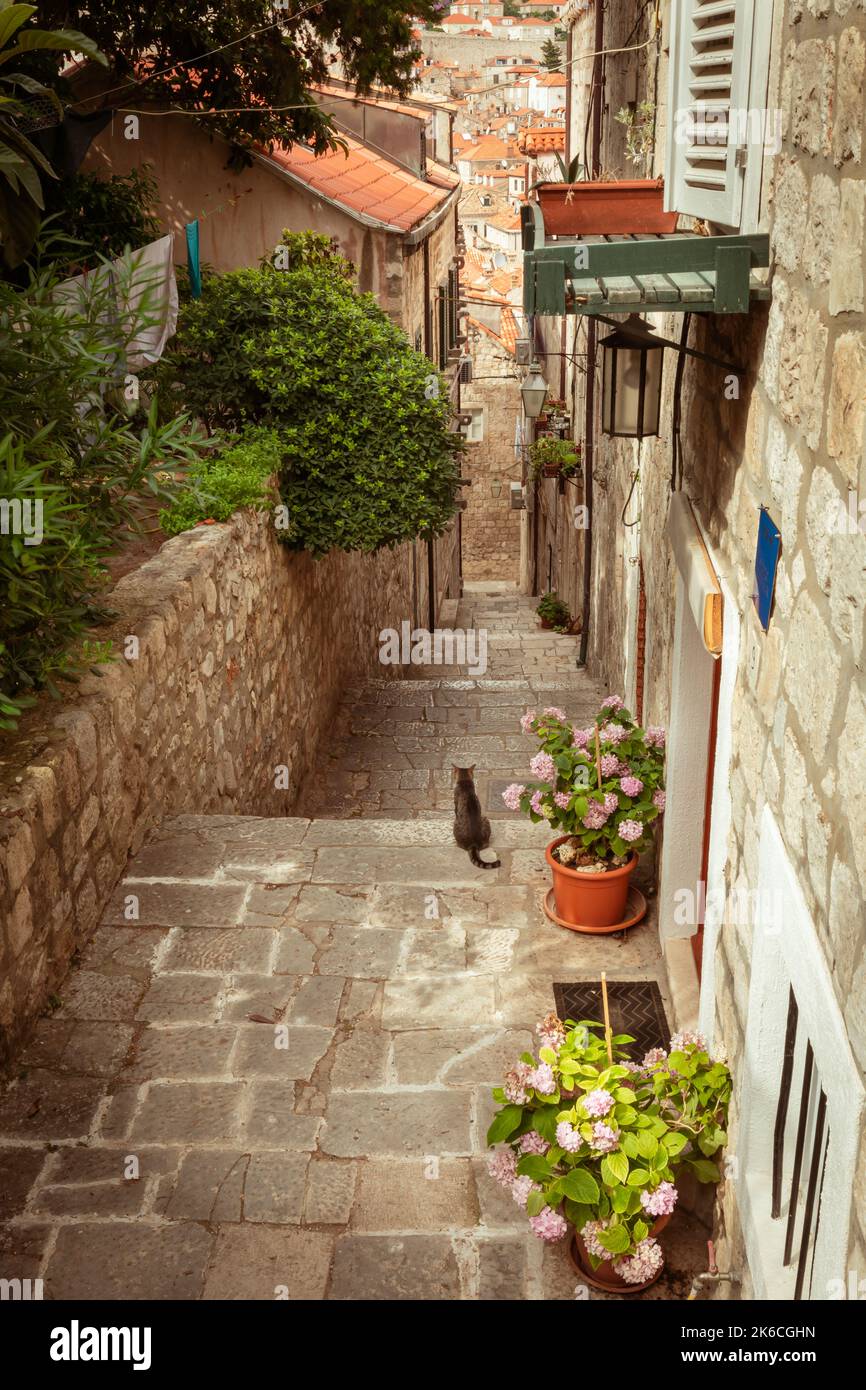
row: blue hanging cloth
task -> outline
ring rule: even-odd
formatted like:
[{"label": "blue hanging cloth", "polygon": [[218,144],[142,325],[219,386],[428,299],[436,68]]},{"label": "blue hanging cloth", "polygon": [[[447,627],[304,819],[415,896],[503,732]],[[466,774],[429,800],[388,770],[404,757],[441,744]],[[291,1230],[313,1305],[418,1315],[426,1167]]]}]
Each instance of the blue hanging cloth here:
[{"label": "blue hanging cloth", "polygon": [[200,262],[199,227],[199,222],[197,218],[185,227],[187,250],[189,279],[191,294],[194,299],[200,298],[202,293],[202,286]]}]

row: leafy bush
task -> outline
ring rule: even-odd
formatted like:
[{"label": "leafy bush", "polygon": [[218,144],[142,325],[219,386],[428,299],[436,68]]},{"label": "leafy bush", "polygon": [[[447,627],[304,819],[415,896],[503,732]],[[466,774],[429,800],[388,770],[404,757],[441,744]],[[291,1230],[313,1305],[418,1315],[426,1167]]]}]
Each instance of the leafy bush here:
[{"label": "leafy bush", "polygon": [[561,600],[555,592],[550,592],[544,596],[535,610],[541,620],[559,631],[565,631],[571,622],[571,613],[567,605]]},{"label": "leafy bush", "polygon": [[537,478],[546,472],[549,477],[555,472],[565,477],[571,476],[580,469],[581,449],[579,444],[553,437],[545,436],[535,441],[530,448],[529,453],[533,476]]},{"label": "leafy bush", "polygon": [[645,731],[634,720],[618,695],[605,699],[593,725],[582,729],[574,727],[557,707],[550,707],[537,716],[527,713],[521,722],[524,732],[536,734],[540,749],[529,765],[538,782],[511,785],[503,795],[507,807],[528,814],[534,824],[546,818],[554,831],[572,837],[555,852],[566,867],[582,856],[581,862],[622,863],[632,851],[639,853],[651,845],[656,822],[664,810],[664,730],[653,726]]},{"label": "leafy bush", "polygon": [[281,438],[275,431],[252,430],[220,453],[197,461],[192,467],[184,481],[184,488],[169,508],[160,512],[160,524],[167,535],[174,536],[204,520],[227,521],[240,507],[262,507],[274,501],[274,491],[268,482],[279,473],[282,454]]},{"label": "leafy bush", "polygon": [[526,1212],[532,1232],[548,1243],[579,1232],[593,1270],[612,1258],[615,1272],[627,1284],[640,1285],[653,1277],[663,1263],[653,1232],[657,1219],[672,1214],[677,1204],[676,1178],[685,1169],[703,1183],[716,1183],[722,1178],[716,1156],[727,1141],[726,1120],[732,1087],[730,1071],[721,1060],[712,1059],[703,1036],[686,1031],[673,1035],[669,1049],[653,1049],[639,1062],[630,1060],[626,1046],[635,1040],[627,1034],[615,1035],[605,1044],[603,1024],[562,1020],[552,1013],[537,1025],[538,1053],[525,1052],[492,1095],[500,1107],[487,1133],[487,1145],[500,1145],[491,1161],[490,1173]]},{"label": "leafy bush", "polygon": [[290,522],[281,538],[318,556],[334,549],[369,552],[419,536],[441,534],[455,510],[461,440],[447,427],[452,409],[440,377],[369,295],[355,292],[347,265],[322,237],[284,235],[286,270],[267,264],[205,279],[202,297],[183,306],[176,342],[161,366],[160,378],[179,402],[211,426],[237,430],[253,422],[278,430],[284,452],[279,484]]},{"label": "leafy bush", "polygon": [[42,264],[52,263],[59,273],[70,275],[96,264],[100,256],[111,259],[121,256],[126,248],[138,249],[161,235],[162,229],[153,211],[158,195],[156,182],[149,167],[145,166],[123,175],[115,175],[105,178],[86,172],[50,185],[46,192],[46,210],[54,219],[54,225],[62,229],[63,237],[53,237],[42,252]]},{"label": "leafy bush", "polygon": [[[39,270],[22,290],[0,281],[0,502],[4,502],[0,541],[0,727],[9,728],[41,687],[58,696],[56,678],[71,678],[89,662],[82,638],[90,626],[108,616],[100,603],[107,579],[104,562],[117,548],[123,528],[137,529],[144,498],[170,498],[171,471],[194,461],[210,443],[182,417],[159,422],[155,401],[147,410],[125,399],[123,365],[126,347],[151,312],[146,292],[138,316],[120,329],[114,296],[103,277],[91,277],[87,294],[79,300],[57,302],[57,271]],[[31,519],[41,510],[41,539],[32,545],[21,529],[24,502],[31,503]]]}]

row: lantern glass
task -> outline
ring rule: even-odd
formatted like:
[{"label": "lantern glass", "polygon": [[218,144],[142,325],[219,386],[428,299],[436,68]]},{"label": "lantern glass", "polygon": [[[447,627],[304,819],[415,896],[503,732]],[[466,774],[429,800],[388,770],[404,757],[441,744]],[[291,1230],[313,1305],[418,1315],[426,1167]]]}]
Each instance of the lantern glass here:
[{"label": "lantern glass", "polygon": [[528,375],[521,388],[521,392],[525,414],[530,419],[536,419],[542,414],[548,391],[548,385],[541,373],[537,362],[533,362]]},{"label": "lantern glass", "polygon": [[641,438],[659,434],[664,346],[642,337],[629,337],[626,324],[623,331],[618,330],[602,343],[603,356],[602,426],[605,434],[621,437]]}]

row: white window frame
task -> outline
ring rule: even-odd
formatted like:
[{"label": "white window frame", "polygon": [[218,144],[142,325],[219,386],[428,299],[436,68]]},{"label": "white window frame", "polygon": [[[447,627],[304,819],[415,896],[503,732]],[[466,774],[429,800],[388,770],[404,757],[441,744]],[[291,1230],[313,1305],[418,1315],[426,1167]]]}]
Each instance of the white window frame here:
[{"label": "white window frame", "polygon": [[798,1027],[812,1043],[815,1066],[827,1099],[828,1147],[811,1283],[813,1299],[822,1301],[832,1296],[832,1287],[847,1288],[847,1258],[852,1223],[853,1189],[864,1100],[864,1084],[852,1052],[828,965],[804,896],[771,809],[765,805],[760,826],[757,910],[752,940],[749,1001],[739,1118],[737,1196],[755,1299],[790,1298],[791,1273],[782,1267],[785,1220],[770,1215],[773,1162],[773,1129],[784,1048],[789,988],[793,988],[799,1011]]},{"label": "white window frame", "polygon": [[[726,229],[746,235],[758,231],[766,132],[775,131],[775,122],[766,113],[775,0],[729,0],[735,27],[730,98],[731,109],[746,114],[744,128],[734,127],[727,151],[724,189],[707,187],[689,180],[689,164],[678,113],[686,110],[693,102],[690,89],[692,77],[690,40],[694,18],[717,0],[672,0],[669,62],[667,140],[665,180],[665,209],[715,223]],[[761,137],[754,139],[760,123]]]},{"label": "white window frame", "polygon": [[[465,427],[465,439],[467,443],[480,443],[484,441],[486,430],[486,407],[480,406],[464,406],[464,413],[473,416],[472,423]],[[477,424],[480,432],[475,432]]]}]

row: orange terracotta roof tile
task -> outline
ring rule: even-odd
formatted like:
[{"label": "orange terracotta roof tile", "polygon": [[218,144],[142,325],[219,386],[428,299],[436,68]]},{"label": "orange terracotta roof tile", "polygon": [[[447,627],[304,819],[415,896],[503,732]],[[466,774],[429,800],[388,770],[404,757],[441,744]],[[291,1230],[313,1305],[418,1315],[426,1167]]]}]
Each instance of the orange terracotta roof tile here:
[{"label": "orange terracotta roof tile", "polygon": [[565,126],[553,129],[533,128],[518,132],[518,148],[522,152],[532,156],[545,152],[564,151],[565,147]]},{"label": "orange terracotta roof tile", "polygon": [[348,148],[329,151],[317,156],[306,146],[297,144],[289,148],[276,145],[268,157],[290,175],[304,183],[313,192],[338,202],[351,214],[369,217],[405,231],[417,226],[445,200],[456,183],[428,182],[414,175],[350,137],[344,137]]},{"label": "orange terracotta roof tile", "polygon": [[515,351],[517,338],[521,335],[515,312],[512,307],[502,308],[500,319],[500,337],[507,351],[513,355]]}]

